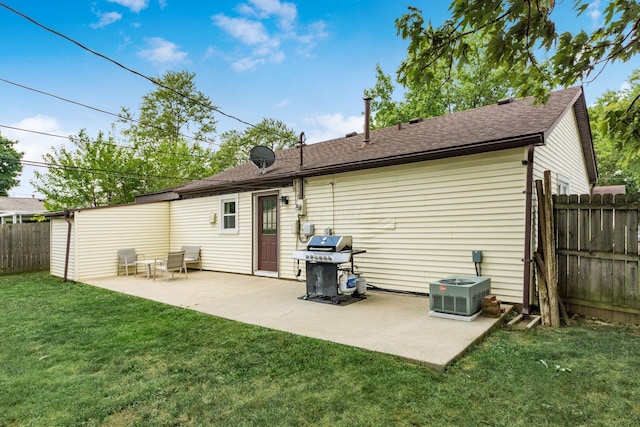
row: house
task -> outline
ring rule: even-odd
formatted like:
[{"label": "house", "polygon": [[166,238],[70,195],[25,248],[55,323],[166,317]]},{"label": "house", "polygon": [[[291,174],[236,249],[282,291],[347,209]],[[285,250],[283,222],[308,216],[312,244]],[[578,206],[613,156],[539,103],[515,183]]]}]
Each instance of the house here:
[{"label": "house", "polygon": [[20,198],[6,197],[2,196],[0,199],[0,224],[13,223],[21,223],[30,219],[33,215],[45,213],[43,201],[35,198]]},{"label": "house", "polygon": [[[471,251],[482,250],[481,275],[491,277],[492,292],[505,302],[522,302],[531,298],[532,253],[536,238],[534,181],[550,169],[557,192],[589,193],[598,178],[584,95],[581,86],[551,93],[546,105],[536,105],[533,99],[507,100],[484,107],[381,129],[276,152],[274,165],[262,170],[250,163],[162,192],[142,195],[132,204],[115,207],[73,210],[52,220],[52,274],[62,276],[65,269],[73,281],[116,274],[115,254],[118,248],[135,246],[139,253],[158,254],[187,245],[201,245],[203,267],[207,270],[295,279],[300,268],[304,279],[304,267],[291,258],[293,250],[304,249],[311,223],[316,234],[351,235],[355,247],[368,251],[356,260],[357,268],[371,284],[384,289],[428,293],[429,282],[454,274],[476,275]],[[68,257],[65,252],[68,235],[70,248]]]}]

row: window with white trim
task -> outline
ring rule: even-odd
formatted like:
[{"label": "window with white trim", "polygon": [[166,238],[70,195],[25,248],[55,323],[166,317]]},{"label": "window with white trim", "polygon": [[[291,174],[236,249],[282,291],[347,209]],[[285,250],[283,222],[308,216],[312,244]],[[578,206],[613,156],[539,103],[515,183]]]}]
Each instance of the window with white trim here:
[{"label": "window with white trim", "polygon": [[238,233],[238,195],[232,195],[228,196],[219,196],[219,233],[227,233],[231,234]]},{"label": "window with white trim", "polygon": [[568,195],[570,191],[570,180],[567,178],[562,176],[558,176],[558,194],[561,195]]}]

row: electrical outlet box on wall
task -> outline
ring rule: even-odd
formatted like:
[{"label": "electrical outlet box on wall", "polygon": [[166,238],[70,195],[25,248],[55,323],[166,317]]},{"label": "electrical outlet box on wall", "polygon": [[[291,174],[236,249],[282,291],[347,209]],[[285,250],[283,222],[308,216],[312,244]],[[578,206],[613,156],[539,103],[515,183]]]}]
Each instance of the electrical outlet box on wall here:
[{"label": "electrical outlet box on wall", "polygon": [[314,234],[315,228],[313,223],[304,223],[302,229],[304,234],[308,236],[310,236]]}]

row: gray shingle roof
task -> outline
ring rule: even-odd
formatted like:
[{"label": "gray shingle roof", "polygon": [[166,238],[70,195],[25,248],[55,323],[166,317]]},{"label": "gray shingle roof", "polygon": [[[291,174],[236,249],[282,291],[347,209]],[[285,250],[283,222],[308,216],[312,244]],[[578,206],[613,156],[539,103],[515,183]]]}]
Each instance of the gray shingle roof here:
[{"label": "gray shingle roof", "polygon": [[0,212],[27,212],[44,211],[43,201],[35,198],[20,198],[4,197],[0,197]]},{"label": "gray shingle roof", "polygon": [[[262,174],[252,163],[246,163],[208,178],[192,182],[173,190],[184,196],[197,195],[209,192],[219,192],[236,188],[264,188],[277,183],[290,182],[292,178],[353,170],[482,152],[544,142],[544,138],[566,111],[575,105],[584,112],[577,114],[578,120],[586,121],[586,127],[582,123],[581,132],[589,128],[581,86],[551,93],[546,105],[535,105],[533,96],[501,105],[496,104],[428,119],[412,124],[405,124],[372,131],[369,144],[364,144],[364,133],[303,146],[303,165],[300,168],[300,151],[298,147],[276,152],[276,162]],[[590,134],[582,137],[588,163],[593,156]],[[595,176],[595,159],[592,172]]]}]

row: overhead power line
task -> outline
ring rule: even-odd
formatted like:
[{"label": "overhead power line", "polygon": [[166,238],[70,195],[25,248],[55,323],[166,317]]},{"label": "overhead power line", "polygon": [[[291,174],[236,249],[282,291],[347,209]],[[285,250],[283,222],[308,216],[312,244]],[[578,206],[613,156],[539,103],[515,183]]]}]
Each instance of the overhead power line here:
[{"label": "overhead power line", "polygon": [[[153,128],[159,130],[165,130],[161,127],[153,124],[141,122],[141,121],[125,116],[121,114],[115,113],[102,109],[72,100],[34,88],[11,81],[0,77],[0,81],[31,91],[63,101],[115,117],[121,120],[136,123],[142,126]],[[199,142],[205,142],[210,145],[219,146],[221,145],[206,139],[202,139],[178,133],[179,136]]]},{"label": "overhead power line", "polygon": [[219,109],[211,105],[207,105],[160,82],[155,79],[124,65],[117,61],[88,47],[81,43],[39,22],[25,14],[9,6],[2,2],[0,2],[0,6],[1,6],[25,19],[41,28],[54,34],[74,44],[82,49],[108,61],[129,72],[145,79],[157,86],[161,87],[174,93],[199,105],[212,110],[224,116],[251,127],[255,127],[255,125],[239,118],[239,117],[226,113]]},{"label": "overhead power line", "polygon": [[[66,139],[73,141],[82,141],[82,139],[73,135],[62,135],[33,130],[0,124],[0,128],[4,128],[18,131],[32,133],[41,135],[51,137]],[[113,143],[102,141],[98,142],[97,140],[88,140],[87,142],[92,144],[96,144],[98,143],[123,149],[136,150],[136,147],[130,146],[121,145]],[[165,151],[161,151],[162,153],[167,154],[185,157],[189,157],[199,159],[204,158],[208,160],[209,156],[203,155],[198,155],[187,153],[171,152]]]},{"label": "overhead power line", "polygon": [[[73,135],[62,135],[33,130],[0,124],[0,128],[4,128],[23,132],[32,133],[45,136],[70,140],[73,142],[78,141],[82,141],[82,139]],[[205,155],[199,155],[187,153],[171,152],[162,150],[157,152],[162,152],[163,154],[167,154],[184,157],[188,157],[196,159],[209,159],[209,156]],[[135,150],[138,148],[131,146],[127,146],[103,141],[89,140],[85,142],[93,144],[101,144],[123,149]],[[293,164],[298,162],[282,160],[283,163]],[[197,177],[193,179],[205,180],[209,178],[203,178]]]},{"label": "overhead power line", "polygon": [[109,169],[103,169],[64,165],[53,163],[24,159],[18,159],[6,157],[0,157],[0,161],[18,163],[26,166],[49,169],[55,169],[95,174],[99,174],[115,176],[122,178],[130,178],[143,180],[156,179],[163,179],[168,180],[181,181],[181,183],[173,185],[174,187],[184,185],[190,182],[196,181],[224,184],[232,184],[239,189],[255,189],[255,184],[246,184],[238,183],[233,180],[223,179],[210,177],[206,178],[190,177],[181,177],[162,175],[149,175]]}]

